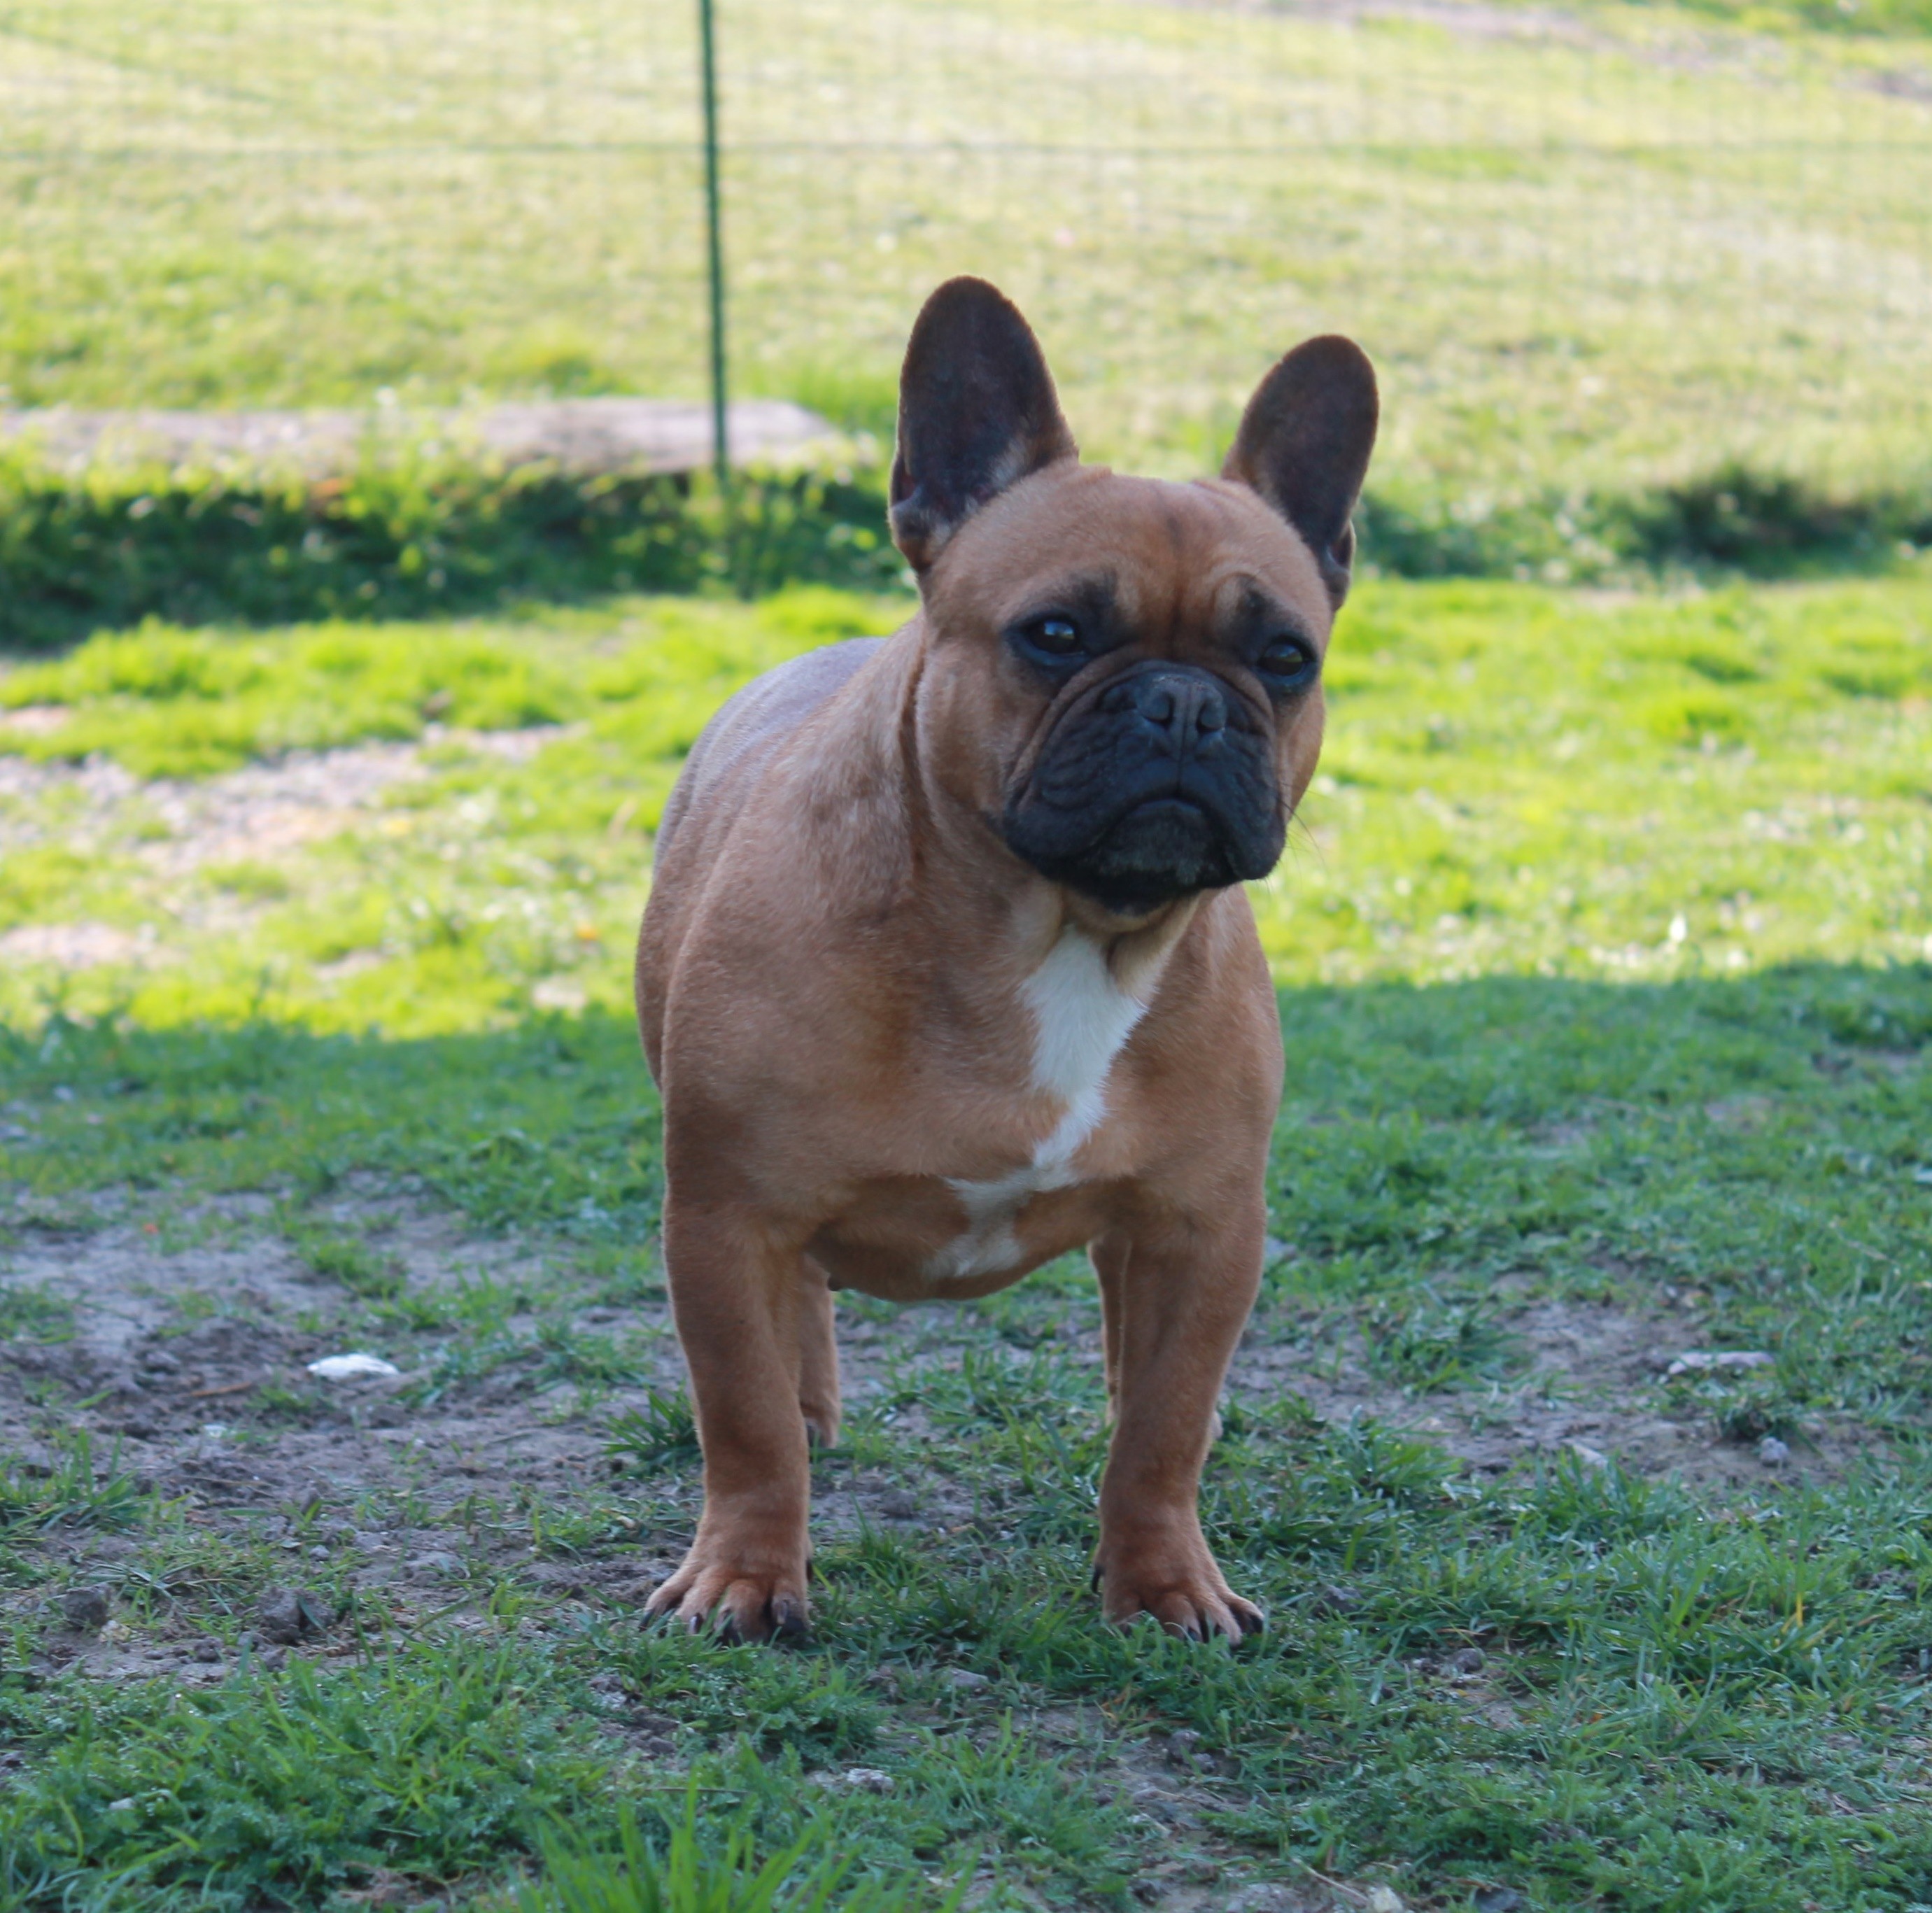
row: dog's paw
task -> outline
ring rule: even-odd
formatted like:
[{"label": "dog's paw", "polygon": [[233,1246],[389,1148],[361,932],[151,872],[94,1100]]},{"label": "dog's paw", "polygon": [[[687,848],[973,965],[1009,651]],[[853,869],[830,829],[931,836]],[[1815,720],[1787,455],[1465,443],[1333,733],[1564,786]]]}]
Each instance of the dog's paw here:
[{"label": "dog's paw", "polygon": [[709,1628],[727,1642],[796,1641],[806,1636],[809,1623],[804,1561],[775,1563],[764,1551],[736,1550],[700,1540],[674,1575],[653,1592],[645,1606],[647,1618],[667,1620],[696,1634]]},{"label": "dog's paw", "polygon": [[1196,1642],[1219,1638],[1236,1642],[1265,1628],[1265,1616],[1258,1606],[1232,1591],[1204,1543],[1196,1542],[1174,1548],[1103,1550],[1094,1572],[1108,1620],[1123,1627],[1146,1614],[1171,1633]]}]

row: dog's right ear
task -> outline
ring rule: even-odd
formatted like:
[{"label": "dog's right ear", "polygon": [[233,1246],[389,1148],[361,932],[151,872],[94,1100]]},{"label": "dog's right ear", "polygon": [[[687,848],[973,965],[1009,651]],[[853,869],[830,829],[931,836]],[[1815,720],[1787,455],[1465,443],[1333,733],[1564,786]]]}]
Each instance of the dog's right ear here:
[{"label": "dog's right ear", "polygon": [[902,370],[896,450],[890,481],[890,521],[894,541],[916,572],[924,571],[971,513],[1025,476],[1057,461],[1078,457],[1077,447],[1060,409],[1054,384],[1038,342],[1020,312],[996,289],[982,280],[962,276],[942,284],[929,298],[914,325]]}]

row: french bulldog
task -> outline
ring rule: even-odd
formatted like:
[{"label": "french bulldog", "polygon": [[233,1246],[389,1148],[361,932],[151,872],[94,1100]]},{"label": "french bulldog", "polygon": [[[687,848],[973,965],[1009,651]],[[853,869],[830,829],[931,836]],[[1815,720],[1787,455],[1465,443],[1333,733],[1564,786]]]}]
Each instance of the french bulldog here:
[{"label": "french bulldog", "polygon": [[1147,1614],[1182,1636],[1238,1639],[1264,1619],[1225,1579],[1198,1523],[1197,1490],[1226,1369],[1257,1292],[1264,1255],[1264,1174],[1284,1066],[1276,1000],[1243,884],[1270,872],[1317,763],[1324,726],[1322,664],[1354,556],[1352,520],[1378,426],[1373,368],[1348,340],[1312,338],[1281,358],[1254,392],[1219,478],[1174,484],[1082,463],[1040,345],[1018,310],[988,283],[959,277],[935,291],[916,320],[904,364],[889,520],[920,592],[918,614],[890,637],[837,643],[766,673],[727,703],[694,745],[661,820],[635,970],[641,1039],[664,1107],[663,1253],[703,1450],[704,1504],[692,1547],[648,1610],[741,1640],[800,1633],[808,1624],[808,1441],[834,1441],[841,1416],[833,1293],[844,1288],[902,1303],[980,1297],[1083,1247],[1098,1278],[1112,1435],[1100,1499],[1095,1582],[1113,1621]]}]

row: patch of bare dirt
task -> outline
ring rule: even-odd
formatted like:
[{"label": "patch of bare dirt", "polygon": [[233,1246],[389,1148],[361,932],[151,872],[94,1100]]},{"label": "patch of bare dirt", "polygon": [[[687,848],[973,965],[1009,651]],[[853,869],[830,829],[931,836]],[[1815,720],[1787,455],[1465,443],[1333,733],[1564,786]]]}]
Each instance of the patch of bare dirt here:
[{"label": "patch of bare dirt", "polygon": [[1573,1456],[1587,1468],[1611,1462],[1648,1478],[1676,1477],[1696,1487],[1761,1492],[1788,1480],[1837,1480],[1859,1457],[1885,1452],[1880,1439],[1854,1421],[1813,1422],[1780,1453],[1722,1438],[1712,1404],[1670,1386],[1670,1366],[1679,1356],[1712,1349],[1693,1310],[1640,1312],[1592,1304],[1542,1299],[1504,1312],[1498,1324],[1526,1358],[1507,1381],[1416,1396],[1376,1376],[1354,1337],[1342,1337],[1337,1350],[1262,1340],[1263,1329],[1252,1330],[1232,1366],[1230,1392],[1237,1398],[1299,1394],[1324,1422],[1371,1417],[1440,1447],[1474,1472],[1498,1475],[1538,1457]]},{"label": "patch of bare dirt", "polygon": [[[75,1403],[59,1420],[118,1447],[122,1467],[142,1485],[212,1512],[347,1504],[375,1490],[416,1489],[433,1517],[472,1494],[510,1498],[517,1486],[554,1474],[575,1479],[602,1467],[602,1415],[644,1399],[642,1390],[608,1397],[596,1423],[575,1411],[574,1390],[538,1392],[516,1360],[496,1374],[424,1393],[425,1371],[331,1384],[310,1376],[306,1364],[356,1341],[338,1322],[352,1300],[338,1285],[314,1276],[285,1243],[254,1221],[266,1202],[228,1198],[167,1227],[218,1230],[230,1237],[170,1253],[158,1225],[128,1219],[80,1234],[27,1228],[0,1262],[0,1282],[73,1304],[72,1338],[43,1344],[20,1338],[0,1352],[0,1447],[44,1467],[57,1458],[44,1437],[50,1401]],[[524,1255],[514,1244],[470,1237],[445,1217],[419,1213],[400,1217],[376,1239],[419,1287],[475,1282],[514,1268]],[[411,1555],[412,1537],[362,1537],[368,1583],[463,1576],[464,1564],[444,1561],[445,1533],[426,1561]],[[660,1333],[664,1352],[656,1385],[674,1385],[680,1368],[661,1312],[592,1309],[580,1319],[601,1327],[620,1318]],[[512,1313],[493,1327],[511,1343],[529,1344],[536,1317]]]},{"label": "patch of bare dirt", "polygon": [[502,731],[477,731],[429,724],[419,740],[289,751],[276,760],[205,778],[140,779],[113,760],[97,755],[80,763],[35,762],[0,753],[0,852],[57,841],[83,855],[124,846],[163,874],[179,873],[204,864],[266,858],[362,824],[394,786],[426,776],[425,751],[452,745],[518,763],[570,733],[566,727],[547,726]]},{"label": "patch of bare dirt", "polygon": [[[0,1255],[0,1284],[64,1300],[74,1310],[72,1338],[43,1344],[21,1336],[0,1351],[0,1447],[51,1467],[50,1415],[119,1447],[122,1465],[140,1481],[219,1523],[280,1516],[314,1504],[337,1510],[406,1491],[422,1516],[407,1531],[340,1530],[316,1546],[352,1551],[356,1587],[454,1588],[498,1555],[561,1596],[626,1597],[675,1564],[696,1508],[612,1555],[564,1565],[530,1561],[523,1534],[453,1549],[444,1519],[466,1500],[510,1505],[534,1485],[566,1501],[609,1473],[604,1444],[610,1417],[682,1385],[682,1364],[664,1304],[514,1303],[478,1329],[397,1336],[378,1346],[403,1367],[400,1375],[327,1384],[308,1373],[309,1362],[368,1345],[348,1324],[363,1306],[336,1283],[317,1278],[268,1223],[266,1198],[226,1198],[156,1225],[126,1201],[95,1226],[65,1226],[16,1210],[12,1247]],[[1507,1318],[1527,1361],[1508,1382],[1413,1398],[1376,1377],[1346,1338],[1271,1340],[1282,1325],[1259,1321],[1234,1363],[1230,1395],[1257,1406],[1293,1393],[1330,1423],[1370,1416],[1442,1447],[1475,1472],[1493,1474],[1566,1453],[1589,1467],[1612,1459],[1637,1474],[1762,1494],[1788,1480],[1834,1477],[1870,1442],[1855,1429],[1814,1429],[1775,1464],[1719,1437],[1714,1415],[1664,1375],[1673,1356],[1703,1345],[1694,1317],[1535,1299]],[[465,1284],[513,1297],[533,1260],[526,1246],[470,1235],[456,1219],[424,1206],[346,1196],[332,1219],[358,1229],[419,1297],[459,1296]],[[814,1513],[821,1535],[999,1524],[946,1474],[919,1465],[926,1431],[916,1404],[901,1415],[906,1465],[831,1473]],[[842,1310],[839,1338],[848,1404],[861,1404],[898,1370],[954,1365],[984,1334],[943,1306],[883,1318]],[[592,1390],[544,1375],[539,1331],[559,1328],[624,1346],[629,1386]],[[1091,1311],[1058,1332],[1073,1360],[1099,1364]]]},{"label": "patch of bare dirt", "polygon": [[[105,463],[157,463],[328,478],[352,469],[370,451],[440,451],[505,466],[545,463],[576,475],[686,472],[707,466],[713,457],[710,409],[701,402],[609,397],[419,411],[389,405],[370,412],[346,409],[213,412],[157,410],[88,412],[62,406],[36,411],[0,409],[0,442],[18,442],[69,472]],[[728,439],[734,460],[800,459],[838,440],[825,419],[788,400],[761,399],[734,401],[728,412]]]}]

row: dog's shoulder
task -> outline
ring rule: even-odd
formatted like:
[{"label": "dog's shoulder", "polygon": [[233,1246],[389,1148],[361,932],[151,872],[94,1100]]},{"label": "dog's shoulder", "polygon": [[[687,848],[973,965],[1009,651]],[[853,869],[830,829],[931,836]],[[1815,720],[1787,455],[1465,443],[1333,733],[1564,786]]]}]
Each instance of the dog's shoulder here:
[{"label": "dog's shoulder", "polygon": [[856,637],[803,653],[762,674],[734,694],[706,725],[689,753],[656,833],[656,856],[661,865],[680,823],[693,810],[701,807],[757,769],[816,711],[836,694],[888,640]]}]

